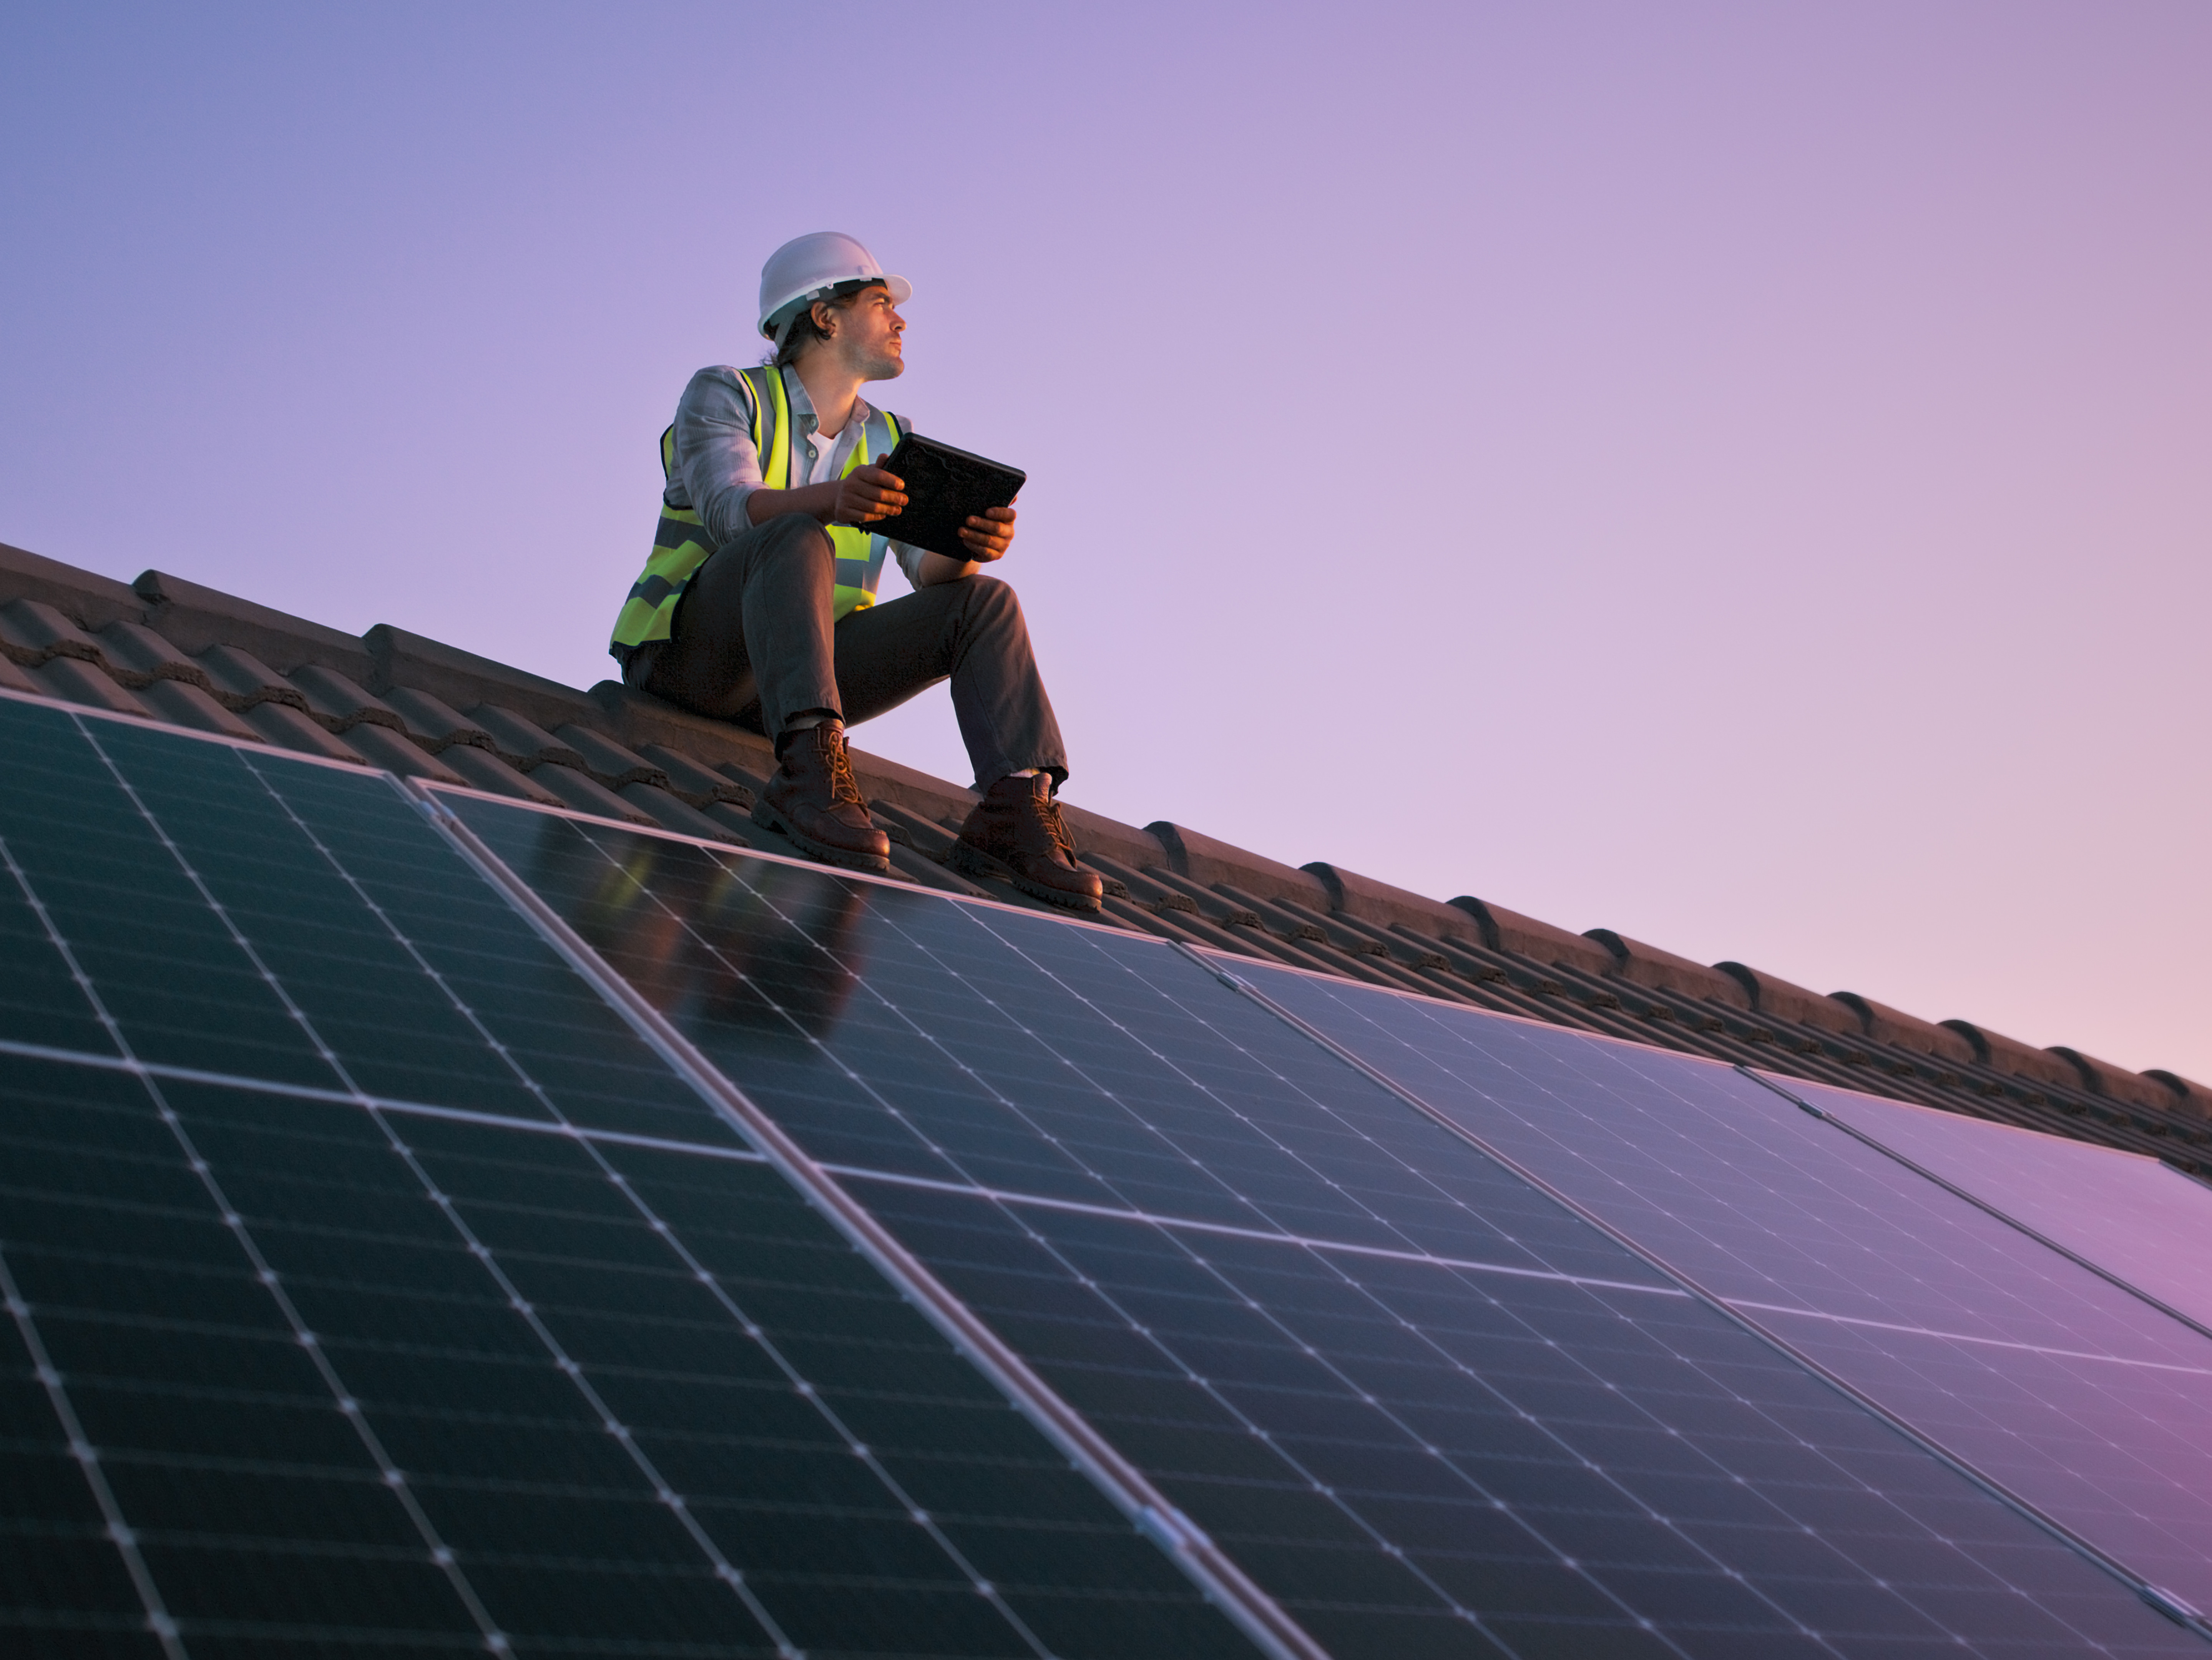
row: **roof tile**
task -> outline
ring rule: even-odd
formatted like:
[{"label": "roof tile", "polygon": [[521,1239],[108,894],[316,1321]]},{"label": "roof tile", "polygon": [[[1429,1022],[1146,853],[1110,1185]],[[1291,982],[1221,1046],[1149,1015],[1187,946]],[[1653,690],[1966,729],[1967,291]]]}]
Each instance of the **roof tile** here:
[{"label": "roof tile", "polygon": [[262,734],[226,708],[199,684],[173,678],[158,678],[143,686],[138,695],[160,718],[184,726],[256,743],[263,741]]},{"label": "roof tile", "polygon": [[1290,898],[1325,911],[1330,909],[1330,895],[1321,881],[1310,873],[1273,860],[1167,821],[1155,821],[1145,828],[1159,842],[1167,855],[1165,868],[1203,887],[1226,881],[1257,895],[1273,899]]},{"label": "roof tile", "polygon": [[119,714],[134,714],[153,721],[160,718],[138,698],[78,656],[58,656],[28,672],[41,693],[97,709],[113,709]]},{"label": "roof tile", "polygon": [[1539,963],[1565,963],[1597,975],[1610,971],[1615,963],[1611,952],[1602,946],[1589,939],[1471,896],[1458,896],[1449,903],[1476,920],[1482,945],[1492,950],[1514,952]]},{"label": "roof tile", "polygon": [[712,770],[691,757],[662,744],[647,743],[637,751],[663,770],[668,780],[665,787],[693,806],[703,808],[711,801],[722,801],[749,808],[754,799],[752,791],[726,776]]},{"label": "roof tile", "polygon": [[206,674],[214,696],[228,708],[244,709],[265,702],[283,702],[304,711],[307,707],[306,696],[258,657],[240,648],[216,643],[198,654],[197,661]]},{"label": "roof tile", "polygon": [[58,607],[76,624],[94,630],[118,618],[143,619],[144,600],[128,585],[11,545],[0,544],[0,595],[40,599]]},{"label": "roof tile", "polygon": [[1747,1010],[1753,1006],[1749,993],[1740,982],[1724,972],[1606,929],[1594,929],[1583,935],[1602,946],[1614,958],[1613,972],[1638,985],[1679,992],[1692,998],[1705,998]]},{"label": "roof tile", "polygon": [[2133,1105],[2154,1109],[2171,1108],[2175,1104],[2174,1093],[2165,1083],[2096,1059],[2069,1047],[2053,1047],[2049,1052],[2070,1064],[2079,1074],[2083,1085],[2092,1092]]},{"label": "roof tile", "polygon": [[2141,1075],[2157,1081],[2170,1091],[2185,1111],[2199,1118],[2212,1118],[2212,1089],[2166,1069],[2154,1069]]},{"label": "roof tile", "polygon": [[306,712],[331,733],[341,733],[366,721],[404,733],[407,724],[395,709],[340,672],[320,665],[310,664],[295,669],[287,678],[306,700]]},{"label": "roof tile", "polygon": [[1754,1010],[1776,1019],[1813,1025],[1828,1032],[1862,1034],[1865,1025],[1858,1011],[1827,997],[1731,960],[1714,965],[1743,987]]},{"label": "roof tile", "polygon": [[742,834],[655,785],[634,781],[619,787],[615,793],[623,802],[644,813],[662,826],[679,834],[749,847]]},{"label": "roof tile", "polygon": [[416,777],[436,782],[459,784],[471,781],[436,757],[387,728],[365,723],[349,731],[346,741],[372,764],[404,776]]},{"label": "roof tile", "polygon": [[150,719],[159,719],[145,703],[98,668],[76,657],[56,657],[27,672],[42,693],[76,703]]},{"label": "roof tile", "polygon": [[490,702],[548,728],[576,720],[593,720],[601,713],[590,695],[467,651],[386,624],[377,624],[362,640],[374,664],[365,681],[369,690],[389,700],[392,690],[402,686],[425,691],[457,708],[468,708]]},{"label": "roof tile", "polygon": [[655,816],[616,794],[580,770],[563,765],[550,764],[533,769],[529,781],[553,795],[562,804],[576,811],[600,817],[652,826],[660,824]]},{"label": "roof tile", "polygon": [[96,663],[105,660],[100,643],[53,605],[34,599],[18,598],[0,607],[0,652],[22,666],[35,666],[59,655]]},{"label": "roof tile", "polygon": [[472,787],[544,806],[566,806],[568,802],[488,750],[471,745],[455,745],[440,751],[437,758]]},{"label": "roof tile", "polygon": [[470,719],[489,738],[492,749],[503,759],[528,771],[549,763],[582,771],[584,762],[574,748],[524,715],[496,704],[481,703],[470,711]]},{"label": "roof tile", "polygon": [[101,630],[99,638],[110,672],[120,682],[137,688],[159,679],[170,679],[192,684],[205,691],[214,690],[206,670],[186,656],[171,641],[140,623],[119,618]]},{"label": "roof tile", "polygon": [[1480,927],[1474,919],[1456,908],[1325,862],[1310,862],[1299,867],[1319,880],[1328,897],[1327,908],[1383,928],[1403,925],[1444,938],[1480,942]]},{"label": "roof tile", "polygon": [[358,764],[372,764],[362,752],[305,713],[288,704],[270,702],[262,703],[245,711],[241,718],[263,738],[283,748],[329,759]]},{"label": "roof tile", "polygon": [[465,716],[433,695],[411,688],[393,688],[382,695],[382,703],[400,717],[405,736],[435,753],[457,744],[487,750],[493,748],[493,740],[477,722]]},{"label": "roof tile", "polygon": [[139,616],[188,654],[198,658],[211,646],[230,644],[288,671],[309,662],[320,663],[360,679],[368,673],[371,660],[361,641],[342,632],[158,570],[143,572],[131,586],[140,601]]},{"label": "roof tile", "polygon": [[[1966,1043],[1968,1055],[2001,1074],[2066,1089],[2081,1089],[2082,1080],[2075,1067],[2058,1055],[1963,1020],[1951,1019],[1940,1024]],[[1839,1000],[1850,1000],[1851,994],[1838,994]]]},{"label": "roof tile", "polygon": [[584,769],[602,783],[619,791],[623,786],[635,783],[648,784],[665,791],[670,781],[666,769],[610,738],[571,722],[560,727],[554,735],[569,746],[580,760]]}]

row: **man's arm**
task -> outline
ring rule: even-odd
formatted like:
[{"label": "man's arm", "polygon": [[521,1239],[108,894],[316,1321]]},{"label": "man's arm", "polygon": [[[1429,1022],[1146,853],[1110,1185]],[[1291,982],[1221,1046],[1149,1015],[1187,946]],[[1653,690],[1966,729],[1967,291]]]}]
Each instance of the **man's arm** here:
[{"label": "man's arm", "polygon": [[750,523],[757,525],[786,514],[800,513],[825,524],[863,526],[902,511],[908,502],[902,481],[878,466],[865,465],[840,479],[787,489],[755,489],[745,500]]}]

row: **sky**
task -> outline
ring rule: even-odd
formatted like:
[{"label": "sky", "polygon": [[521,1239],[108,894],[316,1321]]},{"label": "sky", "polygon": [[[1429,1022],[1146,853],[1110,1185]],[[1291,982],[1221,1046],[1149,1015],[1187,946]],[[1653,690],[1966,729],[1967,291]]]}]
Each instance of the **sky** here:
[{"label": "sky", "polygon": [[[1009,561],[1072,751],[1066,800],[1138,825],[1164,818],[1295,865],[1319,859],[1444,900],[1458,895],[2051,1044],[2212,1081],[2212,689],[2203,622],[2212,594],[2212,7],[2150,3],[1425,5],[116,5],[0,8],[0,540],[124,579],[153,567],[352,631],[386,621],[583,687],[607,676],[611,619],[651,542],[660,431],[694,368],[758,358],[751,312],[764,256],[800,232],[843,229],[911,281],[906,375],[878,399],[931,434],[1030,472]],[[944,690],[854,731],[859,747],[966,781]]]}]

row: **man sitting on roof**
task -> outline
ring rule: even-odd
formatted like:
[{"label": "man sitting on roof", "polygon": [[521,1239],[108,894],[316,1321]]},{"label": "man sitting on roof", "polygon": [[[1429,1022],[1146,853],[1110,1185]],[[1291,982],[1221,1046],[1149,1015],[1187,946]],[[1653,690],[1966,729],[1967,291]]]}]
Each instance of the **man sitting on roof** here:
[{"label": "man sitting on roof", "polygon": [[[1012,507],[966,520],[967,562],[873,537],[863,527],[905,507],[902,482],[876,465],[908,426],[859,397],[861,384],[901,374],[907,280],[886,274],[856,240],[817,232],[778,248],[763,269],[758,321],[775,356],[757,368],[707,368],[692,376],[661,444],[665,484],[654,548],[617,619],[611,646],[629,685],[701,714],[771,735],[779,763],[752,815],[814,859],[859,869],[888,871],[889,838],[872,824],[847,759],[843,724],[883,713],[945,678],[981,797],[955,842],[954,863],[972,873],[1004,875],[1029,894],[1075,909],[1098,909],[1101,881],[1078,866],[1054,794],[1068,775],[1063,744],[1012,589],[978,569],[1005,556],[1015,532]],[[915,593],[878,606],[872,601],[887,549],[895,550]]]}]

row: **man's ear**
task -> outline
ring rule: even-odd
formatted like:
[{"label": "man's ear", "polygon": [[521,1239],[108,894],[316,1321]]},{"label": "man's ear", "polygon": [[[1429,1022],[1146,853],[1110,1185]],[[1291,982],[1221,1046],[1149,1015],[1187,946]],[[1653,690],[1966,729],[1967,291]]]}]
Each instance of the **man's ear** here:
[{"label": "man's ear", "polygon": [[825,336],[835,336],[834,324],[837,315],[837,307],[827,301],[816,301],[810,306],[810,314],[816,327]]}]

